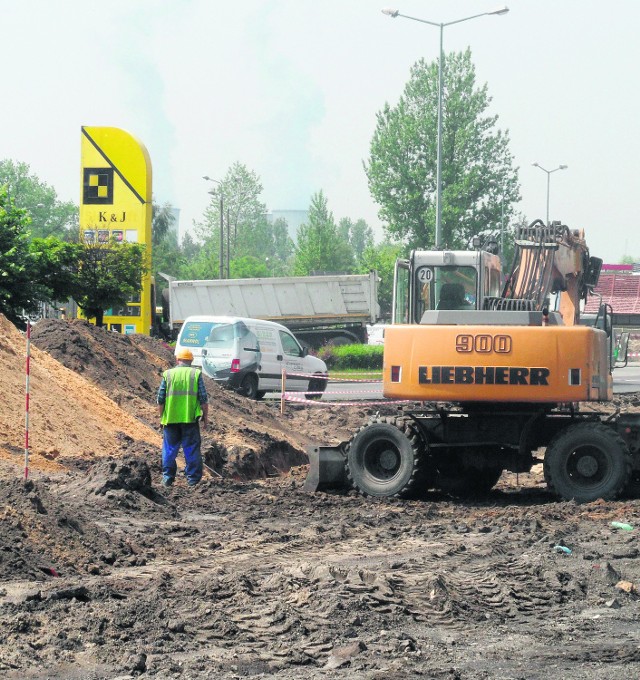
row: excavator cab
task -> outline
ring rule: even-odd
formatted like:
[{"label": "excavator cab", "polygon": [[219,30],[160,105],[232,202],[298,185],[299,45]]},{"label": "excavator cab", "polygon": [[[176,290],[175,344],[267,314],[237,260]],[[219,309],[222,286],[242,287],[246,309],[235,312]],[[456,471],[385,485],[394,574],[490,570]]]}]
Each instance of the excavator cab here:
[{"label": "excavator cab", "polygon": [[413,251],[409,260],[397,260],[395,272],[393,310],[393,323],[398,324],[442,323],[446,319],[450,322],[452,312],[469,312],[483,309],[485,298],[500,296],[502,280],[500,257],[485,251]]}]

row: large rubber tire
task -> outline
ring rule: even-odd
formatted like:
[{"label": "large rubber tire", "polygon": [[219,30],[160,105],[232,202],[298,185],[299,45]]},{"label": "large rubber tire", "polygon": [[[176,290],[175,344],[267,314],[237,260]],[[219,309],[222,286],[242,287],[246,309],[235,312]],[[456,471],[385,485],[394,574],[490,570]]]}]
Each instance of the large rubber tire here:
[{"label": "large rubber tire", "polygon": [[599,422],[573,424],[557,434],[548,445],[544,459],[544,475],[549,489],[564,500],[574,500],[581,503],[600,499],[609,500],[614,499],[622,493],[630,480],[632,463],[630,454],[624,441],[615,430]]},{"label": "large rubber tire", "polygon": [[[305,394],[306,399],[311,400],[319,400],[322,398],[322,394],[326,389],[327,383],[327,379],[313,378],[309,380],[308,389],[311,392]],[[314,391],[317,394],[313,394]]]},{"label": "large rubber tire", "polygon": [[257,391],[256,394],[255,398],[256,400],[260,400],[264,399],[265,395],[266,395],[266,391],[260,390],[262,391]]},{"label": "large rubber tire", "polygon": [[423,461],[423,444],[411,419],[387,417],[374,420],[363,427],[347,445],[347,475],[354,488],[364,495],[382,497],[407,497],[413,494],[421,476],[421,468]]},{"label": "large rubber tire", "polygon": [[244,376],[241,383],[237,389],[237,393],[250,399],[257,399],[258,389],[258,376],[252,373],[249,373]]},{"label": "large rubber tire", "polygon": [[466,469],[461,466],[440,466],[435,477],[435,488],[449,495],[459,498],[487,495],[496,484],[502,474],[502,468],[487,467],[482,469]]}]

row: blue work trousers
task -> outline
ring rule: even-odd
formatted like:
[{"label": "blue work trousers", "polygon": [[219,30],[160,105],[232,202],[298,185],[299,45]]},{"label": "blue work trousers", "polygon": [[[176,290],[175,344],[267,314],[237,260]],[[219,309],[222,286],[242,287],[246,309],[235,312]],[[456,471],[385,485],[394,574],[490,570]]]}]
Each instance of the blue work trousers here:
[{"label": "blue work trousers", "polygon": [[175,478],[177,470],[176,459],[181,445],[185,458],[185,475],[189,484],[196,484],[201,480],[203,472],[203,466],[201,452],[201,439],[199,423],[184,423],[168,424],[164,426],[163,433],[162,461],[163,481],[172,482]]}]

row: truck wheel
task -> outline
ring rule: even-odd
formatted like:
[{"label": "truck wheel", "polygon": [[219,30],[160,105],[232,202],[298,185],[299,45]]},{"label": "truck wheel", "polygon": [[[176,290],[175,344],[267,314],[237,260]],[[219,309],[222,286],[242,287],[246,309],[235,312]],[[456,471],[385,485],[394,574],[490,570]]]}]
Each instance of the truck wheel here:
[{"label": "truck wheel", "polygon": [[256,400],[260,400],[264,399],[265,395],[266,395],[266,391],[257,391],[256,394],[255,398]]},{"label": "truck wheel", "polygon": [[245,375],[236,391],[237,393],[250,399],[256,399],[258,392],[258,379],[256,375],[252,373]]},{"label": "truck wheel", "polygon": [[408,497],[414,489],[420,477],[423,458],[423,444],[411,419],[387,417],[374,420],[363,427],[347,445],[347,475],[353,486],[364,495]]},{"label": "truck wheel", "polygon": [[600,422],[575,424],[558,433],[548,445],[544,459],[544,474],[549,489],[564,500],[574,500],[578,502],[589,502],[600,498],[607,500],[616,498],[627,486],[631,473],[631,458],[624,440],[611,428]]},{"label": "truck wheel", "polygon": [[320,400],[325,390],[327,385],[327,380],[325,379],[313,378],[309,381],[308,388],[310,392],[305,394],[306,399],[311,400]]},{"label": "truck wheel", "polygon": [[449,495],[460,498],[479,495],[486,495],[495,485],[502,474],[502,468],[497,468],[489,467],[481,469],[464,469],[460,467],[457,469],[439,469],[436,475],[435,484],[435,488]]}]

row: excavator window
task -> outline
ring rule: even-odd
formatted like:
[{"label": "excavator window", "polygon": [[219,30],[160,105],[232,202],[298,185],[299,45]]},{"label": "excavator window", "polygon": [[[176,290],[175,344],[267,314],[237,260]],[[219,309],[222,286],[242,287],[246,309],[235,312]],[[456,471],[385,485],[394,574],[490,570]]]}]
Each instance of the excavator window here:
[{"label": "excavator window", "polygon": [[465,290],[463,285],[459,283],[445,283],[441,285],[437,310],[460,310],[471,307],[469,303],[465,300]]},{"label": "excavator window", "polygon": [[409,264],[407,260],[398,260],[395,267],[394,280],[393,311],[393,324],[403,324],[410,323],[409,312],[410,275]]},{"label": "excavator window", "polygon": [[431,310],[464,310],[475,309],[477,290],[477,272],[474,266],[464,266],[444,265],[438,266],[421,267],[416,272],[416,283],[417,291],[415,308],[415,318],[417,323],[421,319],[424,312]]}]

